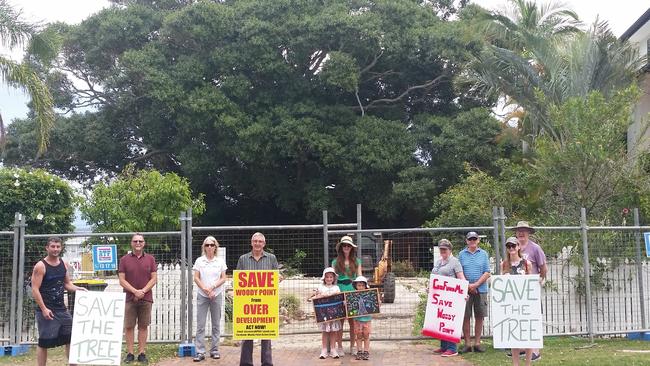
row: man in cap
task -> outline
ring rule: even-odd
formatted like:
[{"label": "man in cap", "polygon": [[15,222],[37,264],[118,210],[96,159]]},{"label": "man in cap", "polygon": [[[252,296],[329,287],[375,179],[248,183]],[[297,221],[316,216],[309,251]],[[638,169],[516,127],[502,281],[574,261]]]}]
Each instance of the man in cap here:
[{"label": "man in cap", "polygon": [[[514,228],[516,237],[519,243],[523,258],[527,260],[531,263],[530,270],[530,274],[539,274],[542,287],[546,280],[547,269],[546,258],[544,251],[538,244],[529,239],[530,235],[534,233],[535,229],[529,225],[528,221],[519,221]],[[533,349],[532,361],[535,361],[541,358],[540,349]]]},{"label": "man in cap", "polygon": [[[466,234],[466,248],[460,251],[459,258],[465,277],[469,283],[468,291],[469,295],[466,304],[463,325],[463,331],[465,342],[465,346],[460,353],[475,352],[484,352],[480,345],[480,341],[484,318],[487,314],[487,292],[488,294],[487,280],[490,276],[489,259],[488,253],[479,247],[479,243],[480,239],[478,234],[472,231]],[[470,332],[470,320],[473,313],[475,322],[474,333],[474,343],[472,347]]]}]

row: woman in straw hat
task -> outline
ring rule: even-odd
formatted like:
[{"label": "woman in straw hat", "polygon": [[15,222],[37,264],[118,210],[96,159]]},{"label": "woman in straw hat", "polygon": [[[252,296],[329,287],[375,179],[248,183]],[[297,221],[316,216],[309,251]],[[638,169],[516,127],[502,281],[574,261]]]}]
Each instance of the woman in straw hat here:
[{"label": "woman in straw hat", "polygon": [[[362,271],[361,260],[356,255],[356,251],[357,245],[355,245],[351,237],[346,235],[342,237],[336,247],[337,258],[332,261],[332,266],[336,271],[338,278],[337,284],[341,292],[354,291],[352,279],[362,275]],[[352,319],[349,319],[350,333],[350,354],[354,354],[353,350],[355,342],[354,325]],[[342,328],[337,339],[338,347],[337,352],[340,356],[344,355],[342,344],[342,337],[343,331]]]}]

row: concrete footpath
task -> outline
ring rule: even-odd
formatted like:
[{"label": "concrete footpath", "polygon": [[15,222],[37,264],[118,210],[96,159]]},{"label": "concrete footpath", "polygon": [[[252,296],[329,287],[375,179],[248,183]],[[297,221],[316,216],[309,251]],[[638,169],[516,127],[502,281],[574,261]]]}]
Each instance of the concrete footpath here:
[{"label": "concrete footpath", "polygon": [[[464,360],[459,356],[444,358],[433,354],[434,346],[430,345],[415,344],[409,341],[383,341],[371,342],[370,360],[356,360],[348,354],[339,359],[328,358],[323,360],[319,359],[320,349],[320,339],[313,338],[309,335],[305,336],[284,336],[279,340],[273,342],[273,361],[275,366],[309,366],[313,365],[322,366],[356,365],[379,366],[397,365],[404,366],[471,366],[472,364]],[[227,346],[220,346],[221,360],[215,360],[208,358],[202,362],[193,362],[191,357],[171,359],[155,363],[159,366],[202,365],[218,365],[239,366],[240,347]],[[254,350],[254,359],[255,365],[260,365],[260,346],[256,342]],[[350,343],[345,342],[346,350]]]}]

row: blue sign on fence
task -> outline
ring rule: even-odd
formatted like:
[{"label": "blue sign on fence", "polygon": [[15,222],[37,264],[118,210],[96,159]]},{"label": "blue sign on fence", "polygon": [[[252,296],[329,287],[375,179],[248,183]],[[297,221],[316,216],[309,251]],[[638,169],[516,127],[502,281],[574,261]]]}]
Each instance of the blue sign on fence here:
[{"label": "blue sign on fence", "polygon": [[93,267],[93,271],[108,270],[117,270],[117,252],[116,245],[92,245]]},{"label": "blue sign on fence", "polygon": [[650,257],[650,232],[647,232],[643,233],[645,243],[646,251],[646,256],[649,257]]}]

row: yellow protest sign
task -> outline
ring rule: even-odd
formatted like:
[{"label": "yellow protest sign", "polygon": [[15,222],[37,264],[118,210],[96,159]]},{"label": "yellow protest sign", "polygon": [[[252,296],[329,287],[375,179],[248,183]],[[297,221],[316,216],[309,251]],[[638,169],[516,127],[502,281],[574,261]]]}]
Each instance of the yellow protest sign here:
[{"label": "yellow protest sign", "polygon": [[279,335],[279,272],[275,270],[252,270],[248,271],[235,270],[233,274],[233,286],[234,290],[233,307],[233,339],[276,339]]}]

